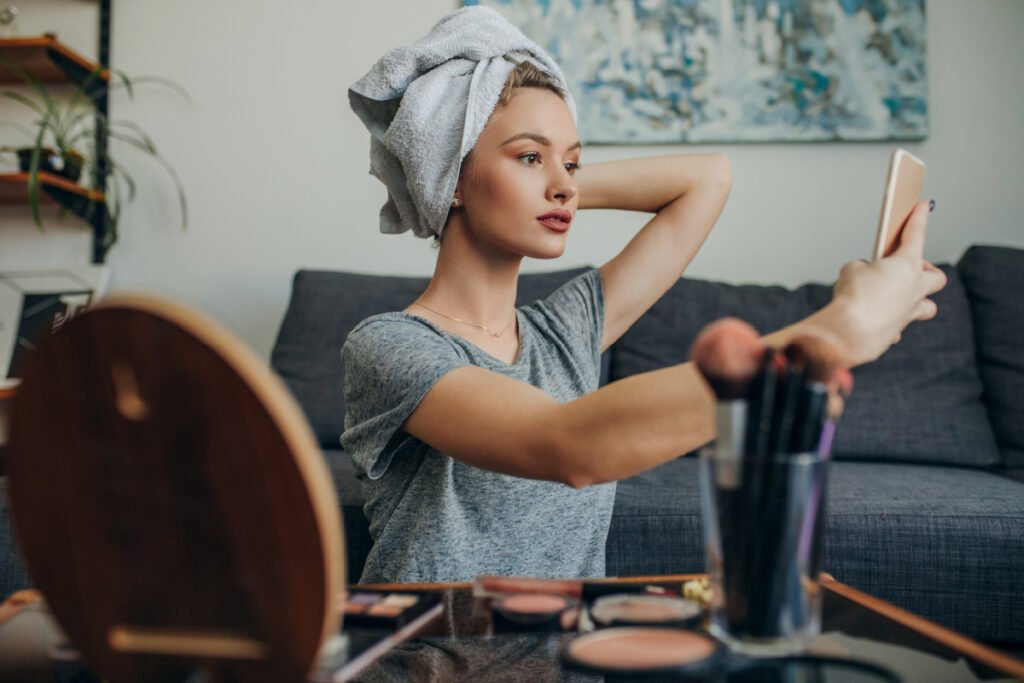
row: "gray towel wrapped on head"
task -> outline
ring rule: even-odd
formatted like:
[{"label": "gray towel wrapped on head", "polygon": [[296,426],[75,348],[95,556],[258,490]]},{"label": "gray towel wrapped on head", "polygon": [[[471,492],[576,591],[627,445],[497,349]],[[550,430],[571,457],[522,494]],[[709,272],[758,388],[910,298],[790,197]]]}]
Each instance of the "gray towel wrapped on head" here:
[{"label": "gray towel wrapped on head", "polygon": [[507,79],[517,62],[527,60],[549,75],[563,93],[574,119],[577,113],[563,75],[549,55],[493,9],[471,5],[448,14],[422,39],[387,52],[349,91],[350,105],[371,133],[371,173],[387,185],[389,198],[380,211],[382,233],[400,233],[410,229],[419,237],[439,236],[444,228],[462,161],[475,145],[494,108]]}]

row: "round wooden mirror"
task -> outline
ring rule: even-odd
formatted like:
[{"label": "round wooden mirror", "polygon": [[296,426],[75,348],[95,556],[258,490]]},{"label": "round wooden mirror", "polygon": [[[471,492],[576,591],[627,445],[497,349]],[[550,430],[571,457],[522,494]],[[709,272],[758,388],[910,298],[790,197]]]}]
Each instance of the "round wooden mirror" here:
[{"label": "round wooden mirror", "polygon": [[329,472],[299,407],[266,365],[222,326],[178,304],[146,297],[112,299],[75,318],[42,343],[27,363],[11,412],[7,462],[12,518],[29,570],[61,626],[92,668],[110,681],[182,681],[201,668],[214,680],[278,681],[301,680],[310,669],[325,636],[338,630],[336,597],[345,584],[340,512]]}]

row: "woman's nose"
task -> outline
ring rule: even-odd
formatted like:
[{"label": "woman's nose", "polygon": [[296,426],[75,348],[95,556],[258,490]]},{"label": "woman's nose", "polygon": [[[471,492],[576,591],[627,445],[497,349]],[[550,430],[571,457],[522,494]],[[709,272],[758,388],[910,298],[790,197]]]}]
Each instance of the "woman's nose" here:
[{"label": "woman's nose", "polygon": [[575,178],[564,167],[560,167],[560,170],[555,172],[554,177],[549,181],[548,190],[549,199],[565,202],[576,196],[578,189]]}]

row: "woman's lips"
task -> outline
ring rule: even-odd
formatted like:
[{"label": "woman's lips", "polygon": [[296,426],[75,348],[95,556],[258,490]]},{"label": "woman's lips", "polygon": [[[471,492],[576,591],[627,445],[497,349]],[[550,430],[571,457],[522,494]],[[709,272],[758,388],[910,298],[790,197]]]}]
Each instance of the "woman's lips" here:
[{"label": "woman's lips", "polygon": [[536,220],[550,230],[560,233],[564,233],[568,231],[571,223],[572,216],[569,212],[558,211],[539,216]]}]

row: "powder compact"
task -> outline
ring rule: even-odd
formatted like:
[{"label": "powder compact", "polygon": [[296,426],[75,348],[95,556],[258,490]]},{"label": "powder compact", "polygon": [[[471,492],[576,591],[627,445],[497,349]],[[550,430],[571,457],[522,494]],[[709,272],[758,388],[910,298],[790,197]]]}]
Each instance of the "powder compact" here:
[{"label": "powder compact", "polygon": [[703,615],[702,607],[693,600],[669,596],[626,594],[601,596],[590,606],[590,617],[597,628],[604,628],[618,626],[656,626],[682,628],[691,628],[697,625]]},{"label": "powder compact", "polygon": [[640,627],[602,629],[576,637],[564,646],[561,653],[563,661],[571,667],[595,673],[628,677],[651,675],[683,675],[695,677],[710,673],[719,656],[721,647],[714,640],[694,632],[671,628]]},{"label": "powder compact", "polygon": [[566,596],[523,593],[504,596],[494,601],[491,606],[494,628],[495,632],[554,631],[563,630],[563,616],[576,607],[576,601]]},{"label": "powder compact", "polygon": [[598,630],[578,636],[565,644],[561,650],[562,661],[570,668],[603,675],[607,683],[639,680],[652,677],[690,683],[777,683],[797,681],[814,681],[818,683],[901,683],[901,679],[893,672],[871,663],[820,656],[801,656],[761,659],[732,655],[715,640],[695,632],[672,628],[644,627],[618,627]]}]

